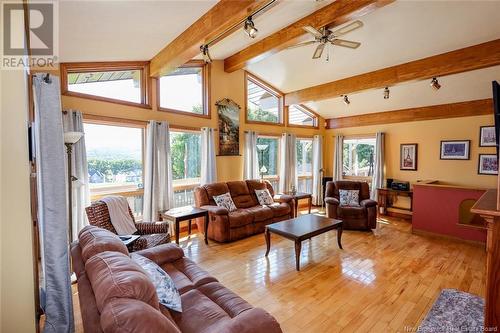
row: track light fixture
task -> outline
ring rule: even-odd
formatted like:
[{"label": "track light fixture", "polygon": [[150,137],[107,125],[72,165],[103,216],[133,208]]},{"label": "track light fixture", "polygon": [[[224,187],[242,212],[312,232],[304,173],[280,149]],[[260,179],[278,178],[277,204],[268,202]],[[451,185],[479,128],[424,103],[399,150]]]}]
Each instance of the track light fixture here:
[{"label": "track light fixture", "polygon": [[244,30],[248,35],[250,38],[254,38],[257,36],[258,30],[259,29],[255,28],[255,25],[252,19],[252,16],[249,16],[246,20],[244,24]]},{"label": "track light fixture", "polygon": [[343,95],[343,102],[347,105],[351,104],[350,103],[350,101],[347,95]]},{"label": "track light fixture", "polygon": [[385,87],[384,92],[384,99],[389,99],[390,97],[390,91],[388,87]]},{"label": "track light fixture", "polygon": [[206,63],[210,63],[212,62],[212,58],[210,56],[209,52],[208,45],[204,45],[200,46],[200,51],[201,51],[203,55],[203,59],[205,62]]},{"label": "track light fixture", "polygon": [[439,90],[441,88],[441,84],[439,84],[438,80],[435,76],[431,81],[430,86],[436,90]]}]

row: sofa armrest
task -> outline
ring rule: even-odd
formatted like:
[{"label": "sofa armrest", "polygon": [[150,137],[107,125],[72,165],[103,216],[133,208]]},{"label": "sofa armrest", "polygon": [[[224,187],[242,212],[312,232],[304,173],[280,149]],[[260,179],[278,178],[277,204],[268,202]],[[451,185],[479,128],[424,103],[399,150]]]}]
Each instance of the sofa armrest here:
[{"label": "sofa armrest", "polygon": [[338,207],[339,203],[339,200],[333,197],[326,197],[325,199],[325,203],[333,205],[337,205]]},{"label": "sofa armrest", "polygon": [[274,201],[282,203],[288,203],[292,201],[293,199],[294,198],[290,195],[284,194],[278,194],[273,197]]},{"label": "sofa armrest", "polygon": [[154,234],[163,233],[169,233],[169,223],[167,222],[140,222],[135,224],[136,227],[140,235]]},{"label": "sofa armrest", "polygon": [[153,261],[159,265],[162,265],[166,263],[175,261],[185,256],[182,248],[175,244],[162,244],[154,247],[134,252],[137,254],[144,256]]},{"label": "sofa armrest", "polygon": [[229,321],[227,326],[221,328],[220,333],[259,333],[263,332],[270,333],[282,333],[281,327],[275,318],[261,308],[254,308],[244,311],[233,318]]},{"label": "sofa armrest", "polygon": [[208,214],[219,215],[228,215],[228,211],[226,208],[212,205],[204,205],[206,206],[201,206],[200,208],[205,209],[210,213]]},{"label": "sofa armrest", "polygon": [[376,207],[377,206],[377,202],[373,200],[369,199],[365,199],[360,202],[360,206],[366,208],[372,207]]}]

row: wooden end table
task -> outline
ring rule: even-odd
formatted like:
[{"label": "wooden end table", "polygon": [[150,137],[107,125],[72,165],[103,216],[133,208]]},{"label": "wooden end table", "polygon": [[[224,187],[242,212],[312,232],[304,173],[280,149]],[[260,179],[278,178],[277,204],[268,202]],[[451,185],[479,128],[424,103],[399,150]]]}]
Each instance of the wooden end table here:
[{"label": "wooden end table", "polygon": [[175,226],[175,240],[176,244],[179,244],[180,222],[184,221],[188,221],[188,234],[191,235],[191,227],[192,219],[202,217],[205,219],[204,230],[204,241],[208,246],[208,230],[209,218],[208,211],[204,209],[196,207],[190,206],[186,206],[168,210],[161,213],[162,219],[174,222]]},{"label": "wooden end table", "polygon": [[295,203],[295,206],[294,217],[298,217],[298,204],[299,200],[304,199],[308,199],[308,213],[311,214],[312,202],[312,194],[303,192],[297,192],[294,194],[291,192],[285,192],[284,194],[292,196]]},{"label": "wooden end table", "polygon": [[294,241],[295,245],[296,270],[300,272],[300,254],[302,241],[313,237],[334,229],[337,229],[337,240],[339,248],[342,250],[341,239],[343,228],[343,221],[316,215],[309,214],[295,218],[271,224],[266,226],[265,233],[266,244],[267,248],[265,256],[267,257],[270,251],[271,239],[270,234],[273,233]]}]

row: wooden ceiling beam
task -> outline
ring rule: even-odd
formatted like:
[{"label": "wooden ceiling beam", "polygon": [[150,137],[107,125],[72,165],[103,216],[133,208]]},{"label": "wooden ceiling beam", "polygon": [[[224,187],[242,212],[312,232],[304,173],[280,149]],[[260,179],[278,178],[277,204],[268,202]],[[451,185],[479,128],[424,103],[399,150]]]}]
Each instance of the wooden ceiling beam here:
[{"label": "wooden ceiling beam", "polygon": [[485,68],[500,65],[500,39],[491,41],[418,60],[417,60],[335,81],[299,90],[285,94],[285,105],[304,103],[338,97],[344,94],[349,94],[366,90],[383,88],[387,86],[392,86],[404,82],[427,79]]},{"label": "wooden ceiling beam", "polygon": [[383,112],[373,113],[353,116],[325,119],[327,129],[336,129],[363,126],[378,125],[385,124],[429,120],[438,119],[453,118],[493,114],[493,103],[492,99],[477,100],[462,102],[438,105],[413,108]]},{"label": "wooden ceiling beam", "polygon": [[169,73],[200,54],[200,46],[228,30],[233,26],[244,20],[248,16],[267,4],[270,0],[220,0],[218,3],[169,44],[153,57],[150,64],[150,76],[157,77]]},{"label": "wooden ceiling beam", "polygon": [[395,1],[393,0],[338,0],[326,6],[267,37],[249,46],[224,60],[224,68],[226,72],[233,72],[243,68],[252,63],[257,62],[287,48],[296,43],[307,40],[309,37],[302,27],[309,25],[315,28],[338,26],[346,22],[354,20],[372,12],[377,9]]}]

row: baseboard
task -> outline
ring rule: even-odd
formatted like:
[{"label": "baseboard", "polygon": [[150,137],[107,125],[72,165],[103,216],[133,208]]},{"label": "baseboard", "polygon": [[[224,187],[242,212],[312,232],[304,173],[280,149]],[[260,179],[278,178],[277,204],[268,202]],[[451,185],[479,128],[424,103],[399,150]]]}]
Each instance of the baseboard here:
[{"label": "baseboard", "polygon": [[413,228],[412,229],[412,234],[429,237],[441,239],[446,240],[456,241],[465,243],[479,247],[485,248],[486,247],[486,243],[485,242],[469,240],[465,240],[461,238],[453,236],[440,234],[432,232],[421,230],[417,230]]},{"label": "baseboard", "polygon": [[390,211],[389,211],[385,214],[378,214],[381,216],[386,216],[398,218],[410,221],[412,220],[412,215],[407,214],[403,213],[396,212]]}]

